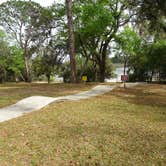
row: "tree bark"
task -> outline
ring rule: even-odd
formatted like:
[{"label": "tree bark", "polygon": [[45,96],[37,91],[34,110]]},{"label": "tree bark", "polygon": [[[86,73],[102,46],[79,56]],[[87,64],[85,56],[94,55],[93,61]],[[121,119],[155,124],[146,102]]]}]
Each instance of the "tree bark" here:
[{"label": "tree bark", "polygon": [[48,84],[50,84],[50,74],[48,74],[46,75]]},{"label": "tree bark", "polygon": [[25,79],[25,81],[30,83],[31,81],[31,73],[29,63],[29,59],[27,55],[26,51],[24,52],[24,56],[25,70],[26,74]]},{"label": "tree bark", "polygon": [[103,46],[102,50],[101,51],[101,58],[99,59],[101,59],[99,63],[100,76],[99,80],[100,78],[100,82],[104,82],[105,80],[106,66],[106,61],[107,53],[107,49],[109,42],[106,42]]},{"label": "tree bark", "polygon": [[68,22],[69,34],[69,45],[70,61],[70,79],[71,83],[75,83],[76,81],[76,74],[75,59],[75,46],[74,42],[75,44],[74,33],[73,19],[72,14],[72,0],[66,0],[66,9]]},{"label": "tree bark", "polygon": [[102,57],[102,60],[100,64],[99,65],[99,72],[100,76],[99,74],[99,80],[100,82],[104,82],[105,81],[105,77],[106,63],[106,58],[104,57]]}]

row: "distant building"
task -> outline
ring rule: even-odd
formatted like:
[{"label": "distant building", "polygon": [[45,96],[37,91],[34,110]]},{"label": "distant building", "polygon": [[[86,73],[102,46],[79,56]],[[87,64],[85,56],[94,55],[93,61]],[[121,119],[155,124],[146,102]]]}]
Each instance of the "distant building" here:
[{"label": "distant building", "polygon": [[121,75],[123,75],[124,69],[123,67],[117,67],[115,70],[114,75],[115,73],[115,77],[114,78],[106,79],[105,78],[105,82],[121,82]]}]

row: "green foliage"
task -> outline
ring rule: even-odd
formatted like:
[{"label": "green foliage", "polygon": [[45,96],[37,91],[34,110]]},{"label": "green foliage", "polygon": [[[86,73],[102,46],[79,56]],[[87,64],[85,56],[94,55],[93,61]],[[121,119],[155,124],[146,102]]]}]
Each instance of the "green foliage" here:
[{"label": "green foliage", "polygon": [[[33,38],[34,28],[32,28],[32,25],[37,24],[39,21],[39,17],[41,8],[40,5],[34,2],[31,2],[11,0],[1,4],[0,7],[0,25],[4,27],[9,34],[11,34],[17,41],[23,47],[24,47],[24,43],[21,43],[23,39],[24,40],[29,40],[32,36]],[[22,35],[20,39],[19,37],[19,33],[20,34]],[[24,31],[21,30],[25,29],[24,30]],[[31,29],[31,33],[30,31]]]},{"label": "green foliage", "polygon": [[[76,69],[76,73],[77,81],[80,82],[82,78],[83,75],[87,76],[88,80],[86,81],[90,82],[93,82],[100,81],[99,72],[100,72],[98,67],[95,63],[91,61],[87,61],[87,59],[83,57],[77,55],[76,58],[76,65],[77,63]],[[69,67],[70,63],[69,62],[65,62],[61,68],[60,75],[61,76],[63,77],[65,82],[69,82],[70,78],[70,72]],[[110,78],[113,74],[113,66],[111,60],[112,59],[108,59],[106,63],[106,78]]]},{"label": "green foliage", "polygon": [[130,57],[129,61],[128,65],[129,64],[130,69],[134,72],[131,77],[132,80],[143,81],[152,81],[153,76],[157,76],[158,81],[162,81],[162,82],[166,81],[166,77],[165,72],[166,74],[166,67],[165,69],[166,63],[166,44],[165,40],[159,40],[159,41],[149,44],[144,44],[141,48],[140,52],[135,55]]},{"label": "green foliage", "polygon": [[13,72],[16,78],[20,76],[21,72],[22,74],[25,68],[24,63],[23,50],[19,48],[15,47],[17,46],[13,46],[11,47],[10,48],[10,56],[9,56],[7,61],[8,65],[7,69]]},{"label": "green foliage", "polygon": [[150,71],[154,72],[158,72],[159,74],[159,80],[162,81],[166,81],[166,41],[164,40],[160,40],[156,42],[151,44],[148,49],[147,51],[148,65]]},{"label": "green foliage", "polygon": [[33,60],[33,68],[34,76],[38,77],[44,75],[47,77],[48,83],[50,82],[51,75],[52,76],[54,76],[57,71],[59,67],[62,63],[66,52],[66,47],[62,44],[64,43],[56,43],[52,41],[50,41],[50,43],[46,47],[42,49],[38,56]]},{"label": "green foliage", "polygon": [[4,41],[6,36],[5,32],[1,29],[0,30],[0,41]]},{"label": "green foliage", "polygon": [[[132,79],[142,81],[147,80],[151,80],[154,73],[159,74],[160,81],[165,80],[166,45],[165,40],[166,28],[165,21],[166,15],[165,8],[166,2],[163,0],[155,0],[152,4],[150,0],[140,0],[136,1],[132,0],[74,0],[72,8],[73,12],[75,38],[77,70],[77,79],[80,80],[82,75],[87,75],[90,81],[104,81],[104,78],[111,77],[113,68],[109,56],[114,49],[114,46],[118,46],[115,50],[115,58],[112,59],[113,62],[124,62],[129,66],[129,70],[133,70]],[[60,4],[56,3],[48,8],[41,7],[39,4],[32,1],[12,0],[0,4],[0,24],[12,39],[11,45],[16,46],[10,46],[4,31],[0,29],[0,81],[8,80],[8,74],[13,79],[22,77],[30,76],[32,70],[35,78],[44,75],[49,79],[55,72],[59,72],[58,66],[62,64],[65,55],[69,54],[67,51],[69,46],[68,31],[66,21],[66,9],[65,4]],[[60,73],[67,82],[69,80],[70,64],[65,62]],[[132,27],[125,26],[133,18],[132,22],[139,19],[139,26],[134,26],[140,30],[138,36],[137,29],[133,30],[133,24],[128,24]],[[149,43],[149,37],[154,40]],[[147,44],[143,39],[146,39]]]},{"label": "green foliage", "polygon": [[6,41],[6,35],[4,31],[2,30],[0,30],[0,82],[3,82],[5,79],[6,73],[6,69],[5,71],[7,64],[7,57],[8,57],[10,53],[8,43]]},{"label": "green foliage", "polygon": [[[124,74],[126,74],[126,67],[130,66],[132,62],[133,65],[133,61],[135,64],[135,59],[138,58],[139,58],[141,49],[142,42],[140,37],[134,30],[127,26],[128,27],[125,27],[123,31],[118,35],[117,34],[116,40],[118,44],[120,51],[119,56],[123,57],[118,59],[122,59],[122,61],[124,64]],[[133,71],[137,70],[138,65],[137,67],[136,67],[134,63],[134,69],[131,70],[135,70]],[[134,58],[134,62],[133,60]],[[129,68],[131,69],[131,67]]]},{"label": "green foliage", "polygon": [[147,26],[147,27],[149,31],[153,36],[154,34],[158,37],[162,37],[164,35],[165,37],[166,29],[166,21],[165,23],[166,15],[166,1],[164,0],[153,0],[153,2],[150,0],[139,0],[138,2],[140,6],[140,8],[138,8],[138,18],[140,23],[140,20],[142,24]]},{"label": "green foliage", "polygon": [[[78,56],[76,56],[76,65],[77,63],[76,70],[76,74],[77,82],[80,82],[82,78],[82,76],[86,75],[88,79],[87,81],[94,81],[92,82],[96,81],[96,76],[97,72],[95,67],[94,67],[92,62],[90,61],[86,61],[86,59],[82,57]],[[62,76],[65,83],[66,82],[70,82],[70,62],[68,61],[66,62],[65,62],[61,68],[60,72],[60,76]]]},{"label": "green foliage", "polygon": [[76,59],[76,64],[77,64],[76,68],[77,76],[77,80],[81,81],[82,80],[82,76],[87,76],[87,78],[88,80],[86,81],[93,82],[97,81],[97,67],[95,66],[94,65],[92,61],[87,61],[86,58],[80,57],[82,56],[77,56]]},{"label": "green foliage", "polygon": [[123,0],[119,1],[113,0],[110,1],[106,0],[93,0],[89,1],[81,1],[75,2],[75,8],[78,8],[73,11],[76,11],[75,16],[75,25],[76,43],[77,53],[83,54],[82,55],[82,56],[96,63],[100,71],[100,81],[103,82],[105,78],[106,70],[106,64],[107,58],[110,53],[112,50],[112,44],[121,27],[128,23],[132,17],[132,13],[127,12],[126,13],[127,9],[131,8],[130,3],[130,1]]},{"label": "green foliage", "polygon": [[0,72],[1,70],[0,78],[1,82],[9,79],[9,77],[13,77],[13,79],[19,78],[21,73],[21,76],[24,70],[24,62],[23,53],[22,49],[18,48],[15,46],[9,46],[9,43],[7,41],[6,35],[4,31],[1,30],[0,33]]},{"label": "green foliage", "polygon": [[116,37],[117,43],[118,41],[119,46],[121,49],[124,56],[133,56],[137,54],[138,52],[139,54],[141,43],[141,39],[140,37],[135,31],[128,27],[125,27],[123,31],[124,32],[122,32]]},{"label": "green foliage", "polygon": [[123,58],[120,54],[119,56],[119,53],[116,53],[114,57],[111,58],[112,63],[117,64],[122,64],[123,62]]},{"label": "green foliage", "polygon": [[49,9],[41,7],[39,4],[32,1],[11,0],[3,3],[0,6],[0,25],[3,26],[8,33],[15,41],[23,51],[25,66],[25,80],[29,82],[31,81],[31,67],[30,63],[32,55],[44,44],[46,39],[50,38],[52,34],[52,29],[55,28],[55,17],[53,12]]},{"label": "green foliage", "polygon": [[82,6],[82,18],[80,18],[82,23],[81,28],[81,32],[79,33],[84,33],[87,37],[91,37],[95,35],[97,37],[101,35],[101,34],[105,32],[106,28],[107,27],[112,25],[113,23],[113,17],[111,13],[110,14],[110,10],[104,7],[105,3],[99,2],[97,3],[88,3]]}]

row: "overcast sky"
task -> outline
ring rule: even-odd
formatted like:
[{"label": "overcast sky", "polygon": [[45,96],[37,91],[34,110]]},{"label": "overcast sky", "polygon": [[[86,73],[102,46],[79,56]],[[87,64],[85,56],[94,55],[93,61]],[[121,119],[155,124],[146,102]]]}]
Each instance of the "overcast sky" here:
[{"label": "overcast sky", "polygon": [[[54,1],[58,2],[62,2],[64,0],[31,0],[41,4],[43,6],[49,6],[54,3]],[[0,4],[3,2],[8,1],[6,0],[0,0]]]}]

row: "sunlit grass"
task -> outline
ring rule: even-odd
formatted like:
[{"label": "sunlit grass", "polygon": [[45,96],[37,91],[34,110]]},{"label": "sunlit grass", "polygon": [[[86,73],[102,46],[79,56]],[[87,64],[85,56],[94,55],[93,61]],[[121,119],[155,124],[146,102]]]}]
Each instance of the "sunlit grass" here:
[{"label": "sunlit grass", "polygon": [[92,166],[123,165],[145,166],[158,165],[164,166],[165,162],[166,136],[166,118],[165,114],[166,102],[166,95],[164,92],[161,96],[158,91],[151,93],[151,89],[166,89],[166,86],[152,85],[147,86],[139,86],[135,89],[127,89],[119,88],[105,95],[85,100],[73,102],[62,102],[49,105],[40,111],[34,112],[19,118],[6,122],[0,124],[0,165],[54,165],[58,166],[79,165],[84,166],[88,165]]},{"label": "sunlit grass", "polygon": [[0,107],[2,107],[15,103],[20,100],[26,97],[33,96],[49,96],[53,97],[67,95],[77,93],[81,91],[87,90],[96,85],[94,84],[53,84],[44,84],[34,83],[30,84],[22,83],[9,83],[7,84],[0,84]]}]

